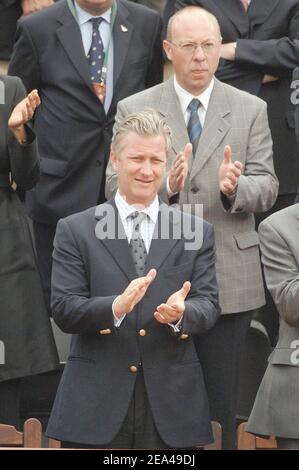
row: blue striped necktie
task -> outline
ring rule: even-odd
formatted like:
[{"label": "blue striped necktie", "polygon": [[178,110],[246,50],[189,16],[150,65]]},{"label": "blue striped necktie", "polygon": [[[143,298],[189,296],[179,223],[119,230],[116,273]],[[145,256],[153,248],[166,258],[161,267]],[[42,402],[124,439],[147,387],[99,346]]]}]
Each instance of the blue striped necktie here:
[{"label": "blue striped necktie", "polygon": [[198,110],[201,105],[201,103],[198,99],[194,98],[195,99],[192,99],[188,107],[188,109],[190,112],[190,116],[187,128],[189,136],[190,141],[193,147],[193,156],[195,156],[200,136],[202,131],[202,127],[199,118],[198,114]]}]

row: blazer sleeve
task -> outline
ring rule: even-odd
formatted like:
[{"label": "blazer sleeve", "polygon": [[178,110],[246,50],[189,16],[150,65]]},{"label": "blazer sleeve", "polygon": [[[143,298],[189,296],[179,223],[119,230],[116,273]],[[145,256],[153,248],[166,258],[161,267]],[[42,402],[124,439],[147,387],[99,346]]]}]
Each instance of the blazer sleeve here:
[{"label": "blazer sleeve", "polygon": [[214,235],[214,230],[212,225],[203,223],[205,226],[202,245],[198,252],[191,280],[191,290],[185,302],[185,310],[181,330],[178,337],[182,334],[197,334],[205,332],[213,326],[221,312],[219,304],[218,293],[218,286],[216,276],[216,270],[215,266],[216,260],[216,253]]},{"label": "blazer sleeve", "polygon": [[293,254],[290,249],[286,240],[281,235],[278,227],[274,226],[271,221],[265,220],[259,225],[259,232],[262,255],[262,261],[264,268],[266,283],[280,314],[289,325],[299,327],[299,267]]},{"label": "blazer sleeve", "polygon": [[68,222],[62,219],[58,223],[54,243],[52,274],[52,288],[51,303],[53,318],[63,332],[76,334],[97,332],[103,329],[110,329],[115,332],[112,309],[112,304],[117,295],[104,297],[90,297],[88,275],[82,254],[79,248],[73,232]]},{"label": "blazer sleeve", "polygon": [[248,138],[246,158],[242,174],[239,179],[236,197],[231,207],[227,205],[225,196],[222,196],[222,202],[225,209],[231,213],[242,212],[253,213],[266,211],[272,207],[277,197],[279,184],[274,169],[273,162],[272,139],[268,123],[267,110],[267,105],[263,101],[259,100]]},{"label": "blazer sleeve", "polygon": [[282,37],[277,39],[260,40],[250,39],[237,39],[235,63],[238,65],[244,66],[248,69],[263,72],[263,74],[272,74],[279,77],[284,77],[291,78],[292,71],[299,64],[299,4],[289,13],[289,22],[286,34]]},{"label": "blazer sleeve", "polygon": [[[27,145],[21,145],[11,132],[8,129],[8,151],[10,163],[10,169],[12,178],[16,183],[19,188],[26,190],[31,189],[38,181],[40,174],[40,164],[36,140],[34,132],[27,126],[25,126],[27,135],[29,142]],[[24,87],[20,79],[16,78],[14,81],[15,85],[15,89],[13,99],[11,105],[11,110],[22,100],[25,98],[26,94]]]},{"label": "blazer sleeve", "polygon": [[26,22],[26,18],[19,20],[16,35],[15,43],[8,70],[8,74],[17,76],[21,78],[28,92],[30,92],[34,89],[40,89],[40,71],[38,54],[35,46],[34,39]]}]

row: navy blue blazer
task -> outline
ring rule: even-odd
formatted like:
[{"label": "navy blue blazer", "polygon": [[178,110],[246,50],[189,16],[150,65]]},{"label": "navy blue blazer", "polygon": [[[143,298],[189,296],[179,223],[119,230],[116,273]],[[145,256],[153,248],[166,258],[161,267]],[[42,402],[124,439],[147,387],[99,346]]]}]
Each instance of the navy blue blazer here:
[{"label": "navy blue blazer", "polygon": [[[213,226],[197,218],[197,234],[202,234],[202,244],[192,249],[186,249],[191,239],[193,217],[161,203],[157,222],[147,261],[147,269],[156,268],[157,275],[141,302],[128,314],[119,328],[114,327],[112,308],[113,301],[137,275],[128,243],[116,210],[116,215],[110,211],[115,207],[112,202],[88,210],[59,221],[54,246],[52,284],[52,306],[54,319],[63,331],[73,333],[70,353],[57,394],[46,434],[59,440],[98,445],[105,445],[115,437],[125,418],[132,396],[137,375],[130,368],[142,363],[146,389],[155,423],[162,439],[169,447],[188,447],[212,442],[208,402],[200,364],[194,346],[193,335],[203,333],[214,325],[220,312],[215,271],[215,252]],[[157,306],[182,287],[185,280],[191,280],[191,290],[187,298],[181,331],[175,334],[170,326],[158,323],[153,315]],[[108,228],[115,224],[123,230],[118,237],[100,239],[95,227],[103,218],[106,211]],[[161,240],[159,233],[162,223],[168,220],[171,210],[175,214],[170,223],[170,236]],[[147,333],[142,336],[138,333],[142,328]]]}]

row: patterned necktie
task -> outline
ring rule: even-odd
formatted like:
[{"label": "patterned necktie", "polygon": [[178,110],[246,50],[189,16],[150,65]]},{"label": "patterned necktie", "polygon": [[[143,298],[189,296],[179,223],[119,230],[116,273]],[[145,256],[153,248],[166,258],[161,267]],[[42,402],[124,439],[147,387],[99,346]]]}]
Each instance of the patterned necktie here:
[{"label": "patterned necktie", "polygon": [[241,3],[245,11],[246,12],[247,12],[249,5],[248,0],[240,0]]},{"label": "patterned necktie", "polygon": [[88,61],[90,70],[90,74],[92,82],[99,83],[101,78],[101,74],[105,55],[104,48],[101,36],[99,31],[99,27],[100,23],[105,20],[100,17],[98,18],[93,18],[90,20],[92,23],[92,41],[91,46],[89,52],[87,56]]},{"label": "patterned necktie", "polygon": [[198,110],[201,105],[201,102],[197,99],[193,98],[188,107],[189,112],[190,110],[190,116],[187,128],[189,136],[190,141],[193,147],[193,156],[195,156],[200,136],[202,131],[202,127],[198,116]]},{"label": "patterned necktie", "polygon": [[141,235],[140,230],[140,226],[142,221],[147,218],[146,214],[142,212],[135,211],[127,218],[131,218],[133,221],[133,226],[132,235],[130,243],[131,251],[136,270],[139,278],[144,275],[147,258],[147,253],[144,241]]}]

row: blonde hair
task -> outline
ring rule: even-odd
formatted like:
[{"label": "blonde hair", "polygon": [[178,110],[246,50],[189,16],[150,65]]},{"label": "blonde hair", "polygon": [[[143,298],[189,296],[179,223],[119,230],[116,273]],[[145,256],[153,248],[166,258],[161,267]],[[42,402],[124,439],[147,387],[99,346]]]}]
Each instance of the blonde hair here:
[{"label": "blonde hair", "polygon": [[171,147],[171,128],[168,126],[164,117],[154,109],[149,108],[141,111],[130,114],[120,123],[113,136],[111,146],[111,151],[117,156],[123,146],[124,137],[131,131],[139,136],[146,137],[164,136],[166,152],[167,155]]}]

